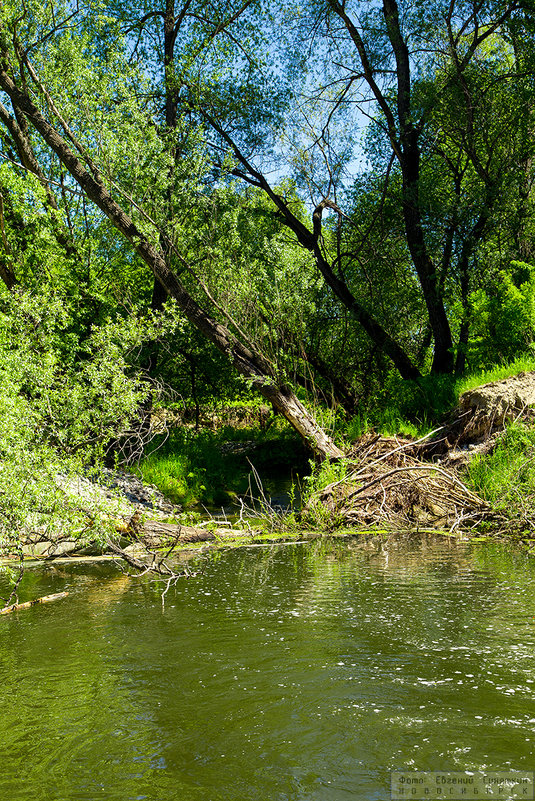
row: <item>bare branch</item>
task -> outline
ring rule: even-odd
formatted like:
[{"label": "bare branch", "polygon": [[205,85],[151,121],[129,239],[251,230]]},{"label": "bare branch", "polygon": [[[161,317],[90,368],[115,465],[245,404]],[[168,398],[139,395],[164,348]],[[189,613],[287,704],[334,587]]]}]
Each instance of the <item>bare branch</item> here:
[{"label": "bare branch", "polygon": [[392,147],[397,155],[401,155],[397,129],[393,113],[386,99],[375,80],[374,73],[364,42],[358,30],[346,12],[344,6],[337,0],[327,0],[333,11],[342,19],[357,49],[362,66],[365,78],[375,98],[384,114],[387,121],[388,133]]}]

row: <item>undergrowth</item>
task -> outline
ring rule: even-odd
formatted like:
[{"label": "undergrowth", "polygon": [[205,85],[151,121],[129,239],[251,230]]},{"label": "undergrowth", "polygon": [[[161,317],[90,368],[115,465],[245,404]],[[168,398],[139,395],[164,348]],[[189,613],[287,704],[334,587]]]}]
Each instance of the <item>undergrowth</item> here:
[{"label": "undergrowth", "polygon": [[535,358],[530,354],[520,356],[511,362],[497,365],[489,369],[472,374],[457,380],[455,386],[457,398],[464,392],[475,388],[483,384],[502,380],[523,372],[535,371]]},{"label": "undergrowth", "polygon": [[314,469],[311,474],[303,479],[304,488],[302,498],[304,510],[301,517],[301,522],[312,528],[322,530],[333,530],[340,527],[344,522],[342,518],[338,519],[329,508],[322,503],[319,497],[322,490],[334,483],[345,480],[348,475],[349,463],[345,458],[334,462],[325,461]]},{"label": "undergrowth", "polygon": [[491,454],[484,456],[475,455],[467,467],[467,479],[474,490],[492,505],[494,510],[517,527],[525,531],[533,527],[535,520],[535,431],[522,424],[516,423],[510,425],[499,439],[495,448]]},{"label": "undergrowth", "polygon": [[[234,428],[227,426],[217,431],[181,427],[173,430],[167,440],[160,440],[135,471],[146,482],[155,485],[169,498],[187,509],[197,505],[221,506],[251,492],[251,476],[257,472],[263,480],[264,475],[290,475],[294,467],[304,476],[310,456],[293,430],[275,425],[266,431],[258,427]],[[374,400],[373,408],[362,411],[349,420],[337,418],[333,433],[335,440],[347,447],[363,434],[373,429],[383,436],[394,435],[417,439],[439,426],[456,406],[461,394],[482,384],[503,379],[524,371],[535,370],[535,358],[524,356],[511,362],[458,379],[450,376],[428,376],[412,382],[391,378],[382,395]],[[535,474],[532,469],[535,452],[535,431],[516,425],[510,426],[491,456],[474,458],[468,469],[467,481],[479,495],[489,501],[496,510],[520,520],[528,520],[535,500]],[[344,478],[347,467],[346,460],[317,466],[304,482],[302,496],[303,505],[308,505],[308,524],[325,529],[336,525],[322,505],[309,502],[328,484]],[[262,496],[262,488],[253,487],[257,498]]]},{"label": "undergrowth", "polygon": [[188,507],[200,504],[215,506],[228,504],[240,494],[246,494],[250,486],[251,474],[255,469],[261,476],[274,472],[290,475],[292,468],[307,466],[307,455],[300,440],[291,430],[281,431],[273,428],[266,432],[258,428],[239,428],[224,427],[217,431],[205,430],[196,431],[191,428],[181,427],[172,430],[167,439],[159,438],[152,452],[148,454],[134,471],[144,482],[155,485],[173,502]]},{"label": "undergrowth", "polygon": [[473,373],[461,378],[441,375],[426,375],[414,381],[403,380],[398,375],[391,375],[380,392],[372,398],[365,409],[361,410],[348,421],[339,421],[336,435],[348,444],[353,442],[365,433],[373,429],[379,434],[386,436],[398,435],[409,438],[420,438],[442,423],[457,405],[462,394],[483,384],[505,379],[525,371],[535,371],[535,359],[531,354],[518,356],[514,361],[497,365],[491,368]]}]

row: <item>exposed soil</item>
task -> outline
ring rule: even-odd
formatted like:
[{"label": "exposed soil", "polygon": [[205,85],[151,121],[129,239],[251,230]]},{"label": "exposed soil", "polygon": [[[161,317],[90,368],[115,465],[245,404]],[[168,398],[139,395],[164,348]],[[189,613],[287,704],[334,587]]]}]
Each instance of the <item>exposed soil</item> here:
[{"label": "exposed soil", "polygon": [[428,457],[440,455],[446,457],[446,463],[460,465],[467,462],[473,453],[488,453],[493,449],[497,437],[503,430],[507,423],[517,420],[532,422],[535,418],[535,372],[524,372],[510,378],[482,385],[461,395],[458,406],[452,413],[440,434],[424,448]]}]

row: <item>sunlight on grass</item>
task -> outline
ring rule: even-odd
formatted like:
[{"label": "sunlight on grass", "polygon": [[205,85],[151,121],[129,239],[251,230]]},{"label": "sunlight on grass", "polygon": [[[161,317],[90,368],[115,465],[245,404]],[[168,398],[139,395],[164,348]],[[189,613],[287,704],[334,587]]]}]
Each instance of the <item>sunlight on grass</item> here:
[{"label": "sunlight on grass", "polygon": [[477,372],[458,379],[448,375],[426,375],[416,381],[403,381],[398,375],[392,378],[380,399],[374,399],[374,405],[360,411],[348,421],[342,422],[338,428],[338,435],[346,443],[352,443],[365,433],[374,430],[383,436],[398,436],[410,438],[420,438],[445,421],[457,405],[461,394],[484,384],[505,379],[522,372],[535,371],[535,357],[525,354],[506,364],[500,364],[488,369]]},{"label": "sunlight on grass", "polygon": [[253,465],[259,470],[290,471],[295,465],[307,460],[308,456],[296,434],[290,430],[280,431],[275,429],[267,433],[256,428],[238,429],[224,427],[218,431],[204,430],[196,431],[184,427],[174,429],[167,440],[151,453],[146,456],[134,471],[145,482],[156,486],[173,502],[188,507],[201,503],[211,506],[225,505],[234,500],[237,494],[246,494]]},{"label": "sunlight on grass", "polygon": [[457,395],[459,398],[461,394],[484,384],[501,380],[511,377],[521,372],[535,371],[535,358],[529,355],[524,355],[507,364],[499,365],[484,371],[467,376],[457,381],[456,386]]},{"label": "sunlight on grass", "polygon": [[505,514],[508,519],[523,521],[527,527],[531,528],[532,513],[535,502],[535,473],[534,469],[535,453],[535,431],[521,424],[511,424],[498,442],[492,453],[484,456],[475,456],[469,464],[467,470],[467,477],[474,490],[493,505],[496,510]]}]

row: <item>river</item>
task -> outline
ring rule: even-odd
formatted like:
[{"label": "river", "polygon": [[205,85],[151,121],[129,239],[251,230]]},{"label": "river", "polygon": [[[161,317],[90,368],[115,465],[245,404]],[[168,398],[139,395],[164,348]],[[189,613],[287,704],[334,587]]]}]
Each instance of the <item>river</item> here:
[{"label": "river", "polygon": [[0,705],[2,717],[0,799],[8,801],[131,801],[332,801],[389,799],[391,771],[533,770],[535,765],[535,562],[523,553],[496,546],[395,540],[379,549],[349,541],[235,549],[210,556],[200,576],[180,581],[161,604],[161,582],[126,577],[113,564],[77,565],[63,564],[28,571],[19,600],[68,589],[68,598],[0,618]]}]

